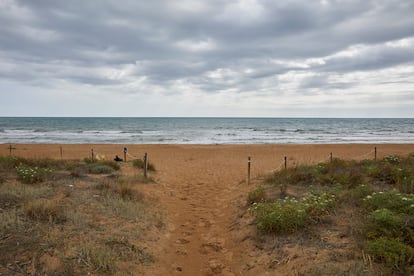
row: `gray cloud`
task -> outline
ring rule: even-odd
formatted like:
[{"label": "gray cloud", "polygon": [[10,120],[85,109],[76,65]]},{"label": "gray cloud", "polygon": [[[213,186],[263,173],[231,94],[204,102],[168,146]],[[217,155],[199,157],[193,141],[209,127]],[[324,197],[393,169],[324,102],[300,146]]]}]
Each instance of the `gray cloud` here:
[{"label": "gray cloud", "polygon": [[[64,80],[75,86],[84,84],[122,89],[136,91],[157,87],[166,93],[173,93],[177,82],[188,84],[188,89],[198,89],[200,93],[211,93],[231,90],[235,93],[256,92],[267,94],[287,94],[296,89],[295,93],[305,93],[320,89],[341,89],[345,91],[359,85],[353,80],[340,76],[358,71],[371,72],[404,66],[414,66],[414,2],[409,0],[373,0],[279,1],[261,0],[217,1],[137,1],[127,0],[121,1],[109,0],[103,1],[5,0],[0,3],[0,80],[49,86]],[[398,71],[389,82],[399,83]]]}]

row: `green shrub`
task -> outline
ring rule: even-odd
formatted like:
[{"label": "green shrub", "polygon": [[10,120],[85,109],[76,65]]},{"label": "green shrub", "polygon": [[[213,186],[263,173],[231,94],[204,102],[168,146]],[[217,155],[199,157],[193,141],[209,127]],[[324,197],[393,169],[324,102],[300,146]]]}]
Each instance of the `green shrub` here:
[{"label": "green shrub", "polygon": [[321,215],[326,214],[335,204],[336,200],[336,196],[325,192],[326,193],[318,194],[320,195],[315,194],[311,194],[308,196],[302,199],[301,203],[305,206],[307,214],[311,217],[316,218]]},{"label": "green shrub", "polygon": [[24,183],[28,184],[32,184],[41,182],[45,181],[46,177],[52,172],[52,170],[48,168],[34,167],[30,167],[26,165],[22,164],[20,164],[16,169],[17,176],[18,180]]},{"label": "green shrub", "polygon": [[302,205],[292,199],[284,202],[267,203],[263,203],[253,204],[250,210],[255,214],[257,227],[260,230],[266,232],[287,233],[291,233],[295,232],[304,226],[307,220],[307,215],[305,210]]},{"label": "green shrub", "polygon": [[365,232],[367,237],[372,239],[373,238],[385,237],[396,238],[401,237],[404,233],[403,234],[404,229],[405,221],[404,217],[391,211],[387,209],[383,208],[384,209],[379,209],[374,211],[368,216],[368,220],[365,228]]},{"label": "green shrub", "polygon": [[384,161],[389,163],[392,164],[398,164],[402,161],[401,160],[398,156],[393,155],[389,155],[389,156],[384,157],[383,161],[384,159]]},{"label": "green shrub", "polygon": [[264,186],[258,186],[257,188],[253,190],[248,193],[247,200],[248,204],[250,204],[262,202],[266,201],[266,192]]},{"label": "green shrub", "polygon": [[384,192],[375,192],[367,196],[364,200],[365,205],[369,210],[373,211],[379,209],[385,208],[397,213],[414,214],[414,195],[402,194],[395,191],[386,191]]},{"label": "green shrub", "polygon": [[[141,159],[137,159],[133,160],[132,164],[134,167],[143,169],[144,167],[144,161]],[[155,167],[152,163],[148,163],[148,165],[147,169],[150,171],[155,171]]]},{"label": "green shrub", "polygon": [[114,172],[114,169],[111,167],[107,165],[101,165],[97,163],[94,163],[97,165],[95,165],[90,168],[90,172],[93,174],[110,174]]},{"label": "green shrub", "polygon": [[380,238],[380,239],[375,240],[367,242],[365,249],[367,253],[374,257],[377,261],[384,262],[388,267],[399,270],[409,272],[409,271],[413,272],[414,250],[413,248],[401,242],[397,239]]},{"label": "green shrub", "polygon": [[312,194],[300,200],[288,197],[282,200],[277,201],[273,203],[254,203],[250,208],[251,213],[256,216],[256,224],[258,229],[267,232],[271,232],[290,233],[295,232],[302,228],[308,221],[317,221],[320,215],[327,213],[334,205],[336,201],[336,196],[327,193],[323,193],[319,195]]}]

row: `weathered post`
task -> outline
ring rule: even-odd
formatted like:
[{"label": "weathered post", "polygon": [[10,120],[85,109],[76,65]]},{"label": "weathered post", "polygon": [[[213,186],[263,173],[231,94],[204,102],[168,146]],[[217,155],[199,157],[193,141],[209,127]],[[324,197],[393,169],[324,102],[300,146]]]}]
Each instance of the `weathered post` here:
[{"label": "weathered post", "polygon": [[374,161],[378,160],[377,159],[377,147],[374,147]]},{"label": "weathered post", "polygon": [[94,151],[92,147],[91,152],[91,159],[93,163],[94,161]]},{"label": "weathered post", "polygon": [[127,147],[124,147],[124,151],[123,149],[124,155],[124,162],[126,162],[126,158],[127,152],[128,151]]},{"label": "weathered post", "polygon": [[334,161],[333,160],[333,155],[331,151],[330,156],[330,162]]},{"label": "weathered post", "polygon": [[287,158],[285,155],[284,160],[284,168],[287,169]]},{"label": "weathered post", "polygon": [[17,149],[13,147],[11,143],[8,148],[9,149],[9,153],[10,157],[12,154],[12,150]]},{"label": "weathered post", "polygon": [[144,159],[144,177],[147,178],[148,162],[148,156],[147,152],[145,152]]},{"label": "weathered post", "polygon": [[60,152],[61,160],[63,160],[63,150],[61,145],[60,147]]},{"label": "weathered post", "polygon": [[250,184],[251,168],[251,158],[249,155],[248,160],[248,167],[247,178],[247,182],[248,186]]}]

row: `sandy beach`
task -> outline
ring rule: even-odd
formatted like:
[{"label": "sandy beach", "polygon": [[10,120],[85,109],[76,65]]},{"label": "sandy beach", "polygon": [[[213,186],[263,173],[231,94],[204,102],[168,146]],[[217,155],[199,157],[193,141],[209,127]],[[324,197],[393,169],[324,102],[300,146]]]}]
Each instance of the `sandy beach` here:
[{"label": "sandy beach", "polygon": [[[246,185],[247,167],[247,159],[250,155],[252,162],[252,178],[269,173],[284,166],[284,157],[287,156],[287,166],[295,166],[300,164],[321,162],[329,160],[331,154],[335,157],[345,159],[373,159],[376,146],[378,159],[391,154],[404,155],[414,151],[414,144],[379,144],[290,145],[105,145],[18,144],[13,146],[12,155],[28,157],[44,157],[60,159],[81,159],[91,156],[92,148],[95,155],[112,160],[116,154],[123,158],[123,148],[128,147],[127,161],[142,157],[146,151],[158,171],[153,175],[157,184],[149,186],[146,192],[157,199],[165,212],[166,226],[164,233],[151,246],[157,260],[156,265],[147,267],[139,273],[146,275],[170,275],[175,272],[184,275],[209,275],[213,274],[232,275],[266,275],[268,268],[258,265],[246,271],[245,264],[262,258],[252,253],[257,252],[252,242],[242,242],[249,233],[237,228],[240,206],[244,204],[246,193],[256,184]],[[0,155],[9,155],[9,144],[1,144]],[[287,275],[293,271],[286,270]]]}]

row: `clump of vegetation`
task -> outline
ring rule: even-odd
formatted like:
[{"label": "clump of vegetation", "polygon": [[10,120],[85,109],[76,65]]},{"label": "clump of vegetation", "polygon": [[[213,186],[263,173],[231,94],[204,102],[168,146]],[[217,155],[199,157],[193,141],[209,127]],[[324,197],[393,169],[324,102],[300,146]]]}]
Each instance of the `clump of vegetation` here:
[{"label": "clump of vegetation", "polygon": [[98,246],[93,243],[82,243],[79,248],[79,252],[78,257],[82,262],[96,271],[109,272],[114,272],[116,268],[117,257],[111,248],[104,246]]},{"label": "clump of vegetation", "polygon": [[247,203],[250,204],[262,202],[265,202],[266,200],[266,194],[265,187],[261,185],[256,188],[248,193],[247,198]]},{"label": "clump of vegetation", "polygon": [[[359,230],[351,232],[358,236],[357,240],[362,239],[360,246],[373,260],[384,265],[393,272],[409,275],[414,273],[414,163],[414,152],[405,158],[393,155],[387,156],[382,160],[376,161],[371,160],[351,161],[335,159],[331,162],[314,165],[302,165],[295,168],[286,169],[275,173],[266,180],[267,188],[262,187],[249,193],[247,201],[254,204],[248,209],[254,215],[257,228],[266,233],[293,233],[305,228],[310,224],[321,221],[322,216],[330,216],[335,213],[337,206],[344,208],[353,208],[352,214],[360,216]],[[302,190],[301,194],[295,198],[289,197],[281,200],[274,196],[272,198],[267,195],[266,202],[261,202],[261,193],[265,190],[276,190],[280,186],[289,187],[289,190]],[[308,192],[302,192],[306,188]]]},{"label": "clump of vegetation", "polygon": [[373,256],[376,260],[384,262],[387,266],[405,273],[410,273],[414,272],[412,265],[414,264],[414,234],[413,230],[414,226],[414,222],[413,218],[414,212],[414,196],[393,191],[377,192],[369,195],[363,200],[367,211],[367,222],[364,228],[364,233],[368,240],[365,245],[366,251]]},{"label": "clump of vegetation", "polygon": [[321,195],[312,194],[299,200],[287,197],[285,199],[270,203],[257,203],[253,204],[250,210],[255,216],[258,229],[265,232],[288,233],[292,233],[298,231],[307,223],[313,221],[318,221],[320,216],[327,213],[334,205],[336,200],[335,195],[326,193],[319,194]]},{"label": "clump of vegetation", "polygon": [[43,199],[39,199],[37,200],[28,202],[24,208],[26,216],[31,219],[43,222],[56,223],[61,223],[66,221],[66,215],[63,206],[56,201],[49,200]]},{"label": "clump of vegetation", "polygon": [[105,165],[94,165],[96,166],[91,166],[89,170],[91,174],[110,174],[114,172],[114,169],[112,167]]},{"label": "clump of vegetation", "polygon": [[38,166],[32,167],[24,164],[20,164],[16,169],[17,177],[21,182],[28,184],[33,184],[42,182],[46,180],[47,176],[51,174],[52,170],[48,168],[36,167]]},{"label": "clump of vegetation", "polygon": [[[144,161],[141,159],[136,159],[132,161],[132,164],[134,167],[143,169],[144,167]],[[156,170],[154,165],[152,163],[148,163],[147,168],[150,171],[154,171]]]}]

